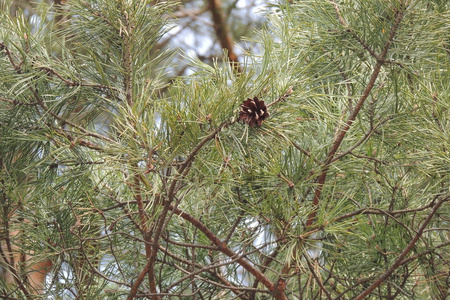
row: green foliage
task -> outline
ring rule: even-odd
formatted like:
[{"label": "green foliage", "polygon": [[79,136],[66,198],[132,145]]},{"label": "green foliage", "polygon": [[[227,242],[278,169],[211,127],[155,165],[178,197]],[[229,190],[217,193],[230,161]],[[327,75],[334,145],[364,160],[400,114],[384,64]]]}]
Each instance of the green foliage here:
[{"label": "green foliage", "polygon": [[[449,6],[445,1],[296,1],[271,8],[267,26],[248,42],[259,43],[263,53],[247,53],[240,74],[225,61],[208,65],[185,54],[193,73],[166,82],[171,52],[159,51],[158,43],[170,27],[166,18],[176,4],[171,2],[75,0],[68,4],[62,23],[54,24],[48,21],[53,8],[42,5],[36,18],[28,20],[23,12],[11,17],[3,7],[0,22],[0,140],[1,242],[0,264],[6,272],[16,271],[16,280],[2,282],[0,296],[16,298],[33,298],[34,285],[25,276],[32,273],[28,264],[14,265],[8,257],[11,251],[27,255],[30,263],[52,261],[43,295],[53,298],[111,299],[173,297],[186,298],[297,299],[436,299],[446,297],[449,269],[448,244],[450,151],[449,124],[450,49],[448,32]],[[259,96],[269,107],[270,117],[260,126],[250,127],[237,119],[243,100]]]}]

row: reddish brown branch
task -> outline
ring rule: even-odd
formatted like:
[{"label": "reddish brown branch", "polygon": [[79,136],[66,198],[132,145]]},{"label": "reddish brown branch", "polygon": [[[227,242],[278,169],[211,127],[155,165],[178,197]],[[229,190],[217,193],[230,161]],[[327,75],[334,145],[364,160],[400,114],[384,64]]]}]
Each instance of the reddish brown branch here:
[{"label": "reddish brown branch", "polygon": [[138,289],[140,285],[144,279],[146,275],[149,271],[151,267],[151,262],[149,259],[146,265],[140,273],[135,281],[132,286],[130,290],[130,292],[127,298],[127,300],[132,300],[136,296]]},{"label": "reddish brown branch", "polygon": [[[22,279],[23,278],[17,271],[15,267],[17,262],[14,256],[14,253],[11,241],[11,235],[9,225],[9,219],[11,214],[7,212],[5,206],[4,211],[4,219],[2,223],[2,236],[0,236],[0,241],[4,240],[6,244],[6,249],[4,250],[0,244],[0,256],[6,267],[7,271],[11,273],[13,279],[17,285],[18,288],[23,292],[27,299],[29,299],[31,295],[27,289]],[[6,198],[4,194],[4,198]]]},{"label": "reddish brown branch", "polygon": [[[393,119],[393,116],[388,116],[388,117],[381,121],[377,124],[368,132],[356,143],[351,147],[347,150],[337,155],[333,158],[331,162],[337,161],[348,154],[352,154],[352,151],[372,136],[373,133],[381,126],[385,123]],[[354,156],[358,157],[355,155],[354,155]]]},{"label": "reddish brown branch", "polygon": [[374,51],[359,37],[355,31],[350,28],[342,16],[338,5],[334,0],[330,0],[334,8],[335,12],[340,24],[345,28],[347,32],[351,33],[352,35],[364,48],[367,51],[374,57],[378,59],[378,57]]},{"label": "reddish brown branch", "polygon": [[373,290],[379,286],[402,264],[403,260],[406,256],[411,250],[422,235],[423,232],[441,205],[450,198],[450,195],[443,195],[437,202],[433,207],[432,210],[419,229],[416,234],[407,246],[397,258],[390,268],[384,273],[364,291],[354,299],[357,300],[361,300],[370,294]]},{"label": "reddish brown branch", "polygon": [[[216,265],[210,267],[205,269],[206,273],[207,272],[215,278],[222,283],[222,288],[230,289],[233,292],[239,297],[241,296],[239,294],[243,291],[249,290],[251,289],[236,286],[231,283],[226,279],[215,272]],[[166,249],[161,246],[159,246],[160,251],[164,252],[165,254],[174,259],[178,261],[187,265],[192,265],[197,268],[201,269],[205,267],[204,266],[191,261],[186,260],[183,258],[179,257],[173,253]],[[218,283],[208,281],[209,283],[218,285],[216,284]],[[205,281],[205,278],[201,278],[201,280]],[[244,300],[245,298],[240,297]],[[261,290],[260,292],[265,292]],[[168,290],[167,287],[166,290]]]},{"label": "reddish brown branch", "polygon": [[147,273],[153,273],[152,271],[156,258],[157,253],[159,246],[159,242],[161,235],[166,223],[166,217],[171,206],[170,205],[175,196],[177,184],[187,176],[193,161],[200,150],[224,128],[234,123],[225,121],[201,141],[197,145],[179,168],[177,176],[172,181],[168,188],[167,197],[167,201],[163,202],[164,207],[158,219],[152,243],[152,249],[151,254],[145,267],[138,276],[131,289],[130,293],[126,299],[130,300],[135,297],[139,287]]},{"label": "reddish brown branch", "polygon": [[[263,247],[260,247],[260,249],[255,249],[249,252],[243,253],[238,256],[237,256],[230,260],[226,259],[221,262],[215,263],[217,264],[212,264],[212,263],[206,266],[203,266],[194,271],[182,271],[187,274],[170,285],[170,286],[166,287],[165,291],[169,291],[176,286],[190,278],[195,277],[199,274],[231,264],[236,262],[251,254],[260,250]],[[233,292],[237,292],[242,289],[240,287],[234,286],[227,286],[227,288],[229,287]]]},{"label": "reddish brown branch", "polygon": [[320,274],[321,273],[317,274],[316,273],[313,266],[310,261],[310,258],[306,258],[306,262],[310,271],[318,285],[319,285],[321,291],[322,291],[326,294],[327,298],[327,299],[331,299],[331,295],[330,294],[327,290],[323,284],[322,279]]},{"label": "reddish brown branch", "polygon": [[158,219],[157,227],[155,231],[155,235],[152,242],[152,232],[148,225],[148,219],[144,209],[144,202],[141,195],[139,176],[135,174],[133,186],[140,219],[140,227],[143,233],[143,237],[145,242],[145,250],[147,263],[132,286],[127,299],[133,299],[136,295],[139,287],[147,274],[148,274],[148,278],[150,287],[150,291],[152,295],[152,299],[157,300],[162,299],[157,295],[156,278],[155,280],[154,267],[159,245],[159,240],[161,236],[162,228],[162,224],[164,224],[168,209],[164,208]]},{"label": "reddish brown branch", "polygon": [[293,87],[291,85],[286,92],[284,94],[274,101],[268,104],[267,107],[268,108],[275,104],[276,104],[281,101],[286,100],[286,98],[290,96],[291,95],[293,91]]},{"label": "reddish brown branch", "polygon": [[[184,212],[177,208],[171,207],[172,211],[189,222],[202,232],[213,244],[217,246],[219,251],[231,258],[236,260],[236,262],[250,273],[270,291],[273,292],[275,291],[275,285],[259,270],[242,257],[240,257],[233,251],[223,242],[205,225],[191,215]],[[287,296],[283,293],[275,294],[275,299],[287,300]]]},{"label": "reddish brown branch", "polygon": [[238,58],[234,50],[234,44],[231,36],[229,32],[229,28],[225,18],[222,12],[222,5],[220,0],[208,0],[209,4],[209,8],[211,11],[214,24],[214,29],[216,33],[218,39],[223,49],[226,49],[228,58],[232,67],[238,72],[242,72],[242,67],[240,66]]},{"label": "reddish brown branch", "polygon": [[3,42],[1,43],[0,44],[0,51],[4,50],[10,62],[10,63],[14,69],[14,70],[18,71],[19,75],[21,72],[20,67],[21,66],[16,64],[13,57],[12,57],[13,55]]},{"label": "reddish brown branch", "polygon": [[[204,224],[189,214],[184,212],[177,208],[172,208],[174,213],[178,215],[192,224],[204,234],[212,243],[218,247],[218,250],[227,255],[228,257],[233,258],[239,256],[233,251],[224,243]],[[269,290],[273,291],[274,286],[270,280],[252,265],[246,261],[242,258],[237,260],[238,263],[262,282]]]},{"label": "reddish brown branch", "polygon": [[[267,268],[277,256],[281,248],[281,244],[277,244],[276,248],[274,249],[272,253],[267,256],[260,267],[260,271],[264,274],[266,272]],[[249,295],[249,300],[255,300],[256,294],[256,292],[251,292]],[[260,280],[256,279],[255,280],[252,287],[256,289],[259,283],[259,281]]]},{"label": "reddish brown branch", "polygon": [[403,8],[398,10],[394,25],[392,27],[388,38],[380,55],[376,56],[377,60],[368,83],[363,93],[351,114],[349,116],[346,122],[338,132],[328,153],[320,174],[317,180],[317,186],[315,190],[313,201],[314,210],[308,217],[307,226],[311,226],[315,220],[317,208],[320,200],[323,187],[325,183],[327,174],[331,164],[344,138],[363,106],[363,105],[370,94],[378,77],[381,68],[385,62],[385,59],[390,45],[402,19],[405,8]]}]

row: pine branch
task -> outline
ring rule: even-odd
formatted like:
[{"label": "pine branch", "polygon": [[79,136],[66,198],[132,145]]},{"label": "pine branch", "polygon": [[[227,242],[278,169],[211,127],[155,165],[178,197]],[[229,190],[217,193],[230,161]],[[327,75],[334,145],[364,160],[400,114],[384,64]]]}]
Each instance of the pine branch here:
[{"label": "pine branch", "polygon": [[[262,283],[269,291],[273,292],[275,287],[273,283],[260,271],[256,269],[253,265],[248,262],[241,257],[240,257],[233,251],[223,242],[209,229],[202,223],[196,219],[192,216],[185,212],[174,208],[173,212],[189,222],[202,232],[212,243],[218,247],[219,251],[231,258],[239,258],[235,261],[238,263],[245,269],[253,275],[254,275],[256,279]],[[287,299],[285,295],[283,294],[277,297],[276,299]]]},{"label": "pine branch", "polygon": [[406,247],[397,257],[395,261],[388,270],[387,270],[364,291],[355,298],[355,300],[362,300],[372,292],[372,291],[383,283],[401,264],[404,259],[411,250],[422,235],[423,232],[428,225],[429,224],[439,208],[442,204],[450,199],[450,195],[448,193],[447,195],[441,196],[432,208],[431,212],[428,215],[426,219],[425,219],[414,237]]},{"label": "pine branch", "polygon": [[232,38],[229,32],[229,28],[227,23],[223,15],[222,10],[222,5],[221,0],[208,0],[209,8],[212,14],[212,18],[214,23],[214,28],[216,32],[217,37],[223,49],[225,49],[229,60],[232,67],[239,73],[243,71],[241,67],[237,56],[235,52]]},{"label": "pine branch", "polygon": [[[94,137],[108,142],[115,143],[115,141],[103,135],[87,130],[81,126],[59,116],[48,108],[48,107],[41,97],[37,89],[35,88],[30,80],[26,80],[25,84],[32,94],[34,98],[36,104],[38,105],[47,113],[60,123],[62,126],[67,125],[77,129],[81,132],[86,136]],[[13,60],[11,54],[10,50],[3,43],[2,47],[7,53],[8,57],[10,57],[10,62],[12,66],[15,70],[17,74],[22,74],[23,71],[20,65],[16,65]]]},{"label": "pine branch", "polygon": [[339,131],[327,155],[325,162],[323,163],[321,172],[317,180],[317,187],[315,190],[313,201],[312,203],[315,208],[315,210],[309,215],[306,226],[311,226],[315,220],[317,207],[318,207],[323,187],[325,183],[327,174],[334,157],[346,135],[371,92],[378,77],[381,69],[385,62],[385,59],[389,48],[393,40],[399,26],[403,18],[406,7],[403,7],[398,10],[395,21],[392,27],[388,38],[380,55],[377,55],[377,61],[374,67],[368,83],[362,95],[344,125]]}]

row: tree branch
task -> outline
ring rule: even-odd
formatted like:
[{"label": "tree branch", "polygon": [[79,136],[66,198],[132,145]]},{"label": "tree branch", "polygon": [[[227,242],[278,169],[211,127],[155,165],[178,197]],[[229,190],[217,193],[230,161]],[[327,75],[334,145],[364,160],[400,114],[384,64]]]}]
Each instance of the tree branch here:
[{"label": "tree branch", "polygon": [[[202,232],[211,242],[217,246],[219,251],[233,259],[239,256],[233,251],[223,242],[209,229],[205,225],[195,218],[189,214],[177,208],[171,207],[172,211],[189,222]],[[253,275],[254,275],[256,279],[262,283],[269,291],[274,292],[275,287],[273,283],[260,271],[247,261],[240,257],[235,261]],[[280,299],[287,300],[286,294],[282,293],[283,294],[277,295],[276,299]]]},{"label": "tree branch", "polygon": [[313,201],[314,210],[308,217],[307,226],[311,226],[314,221],[321,196],[322,190],[325,183],[327,174],[335,155],[357,116],[371,92],[377,79],[382,66],[384,64],[387,52],[402,19],[403,19],[403,15],[406,8],[402,7],[403,8],[398,10],[394,25],[392,27],[389,36],[381,53],[377,58],[377,61],[372,72],[370,79],[363,93],[343,127],[339,131],[327,155],[327,157],[322,167],[322,170],[317,180],[317,186],[315,190]]},{"label": "tree branch", "polygon": [[395,261],[388,270],[384,273],[364,291],[353,300],[362,300],[372,292],[376,288],[379,286],[399,267],[406,256],[411,250],[422,235],[423,232],[441,205],[450,198],[450,194],[446,194],[448,195],[441,196],[433,207],[432,210],[419,229],[414,237],[403,251],[399,255]]},{"label": "tree branch", "polygon": [[229,32],[229,28],[227,23],[223,15],[222,10],[222,4],[220,0],[208,0],[209,8],[211,11],[214,24],[214,28],[218,39],[223,49],[226,49],[227,55],[231,65],[237,72],[242,73],[242,67],[240,66],[238,58],[235,52],[232,38]]}]

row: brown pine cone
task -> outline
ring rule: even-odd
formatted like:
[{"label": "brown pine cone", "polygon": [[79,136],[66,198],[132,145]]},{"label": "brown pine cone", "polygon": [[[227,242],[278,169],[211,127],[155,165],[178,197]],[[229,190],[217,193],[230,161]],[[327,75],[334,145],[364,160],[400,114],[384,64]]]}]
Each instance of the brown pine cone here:
[{"label": "brown pine cone", "polygon": [[262,124],[265,119],[269,117],[269,112],[268,114],[267,108],[264,101],[260,100],[256,96],[252,99],[248,97],[241,106],[241,110],[239,113],[239,119],[245,121],[252,128],[255,124],[259,126]]}]

